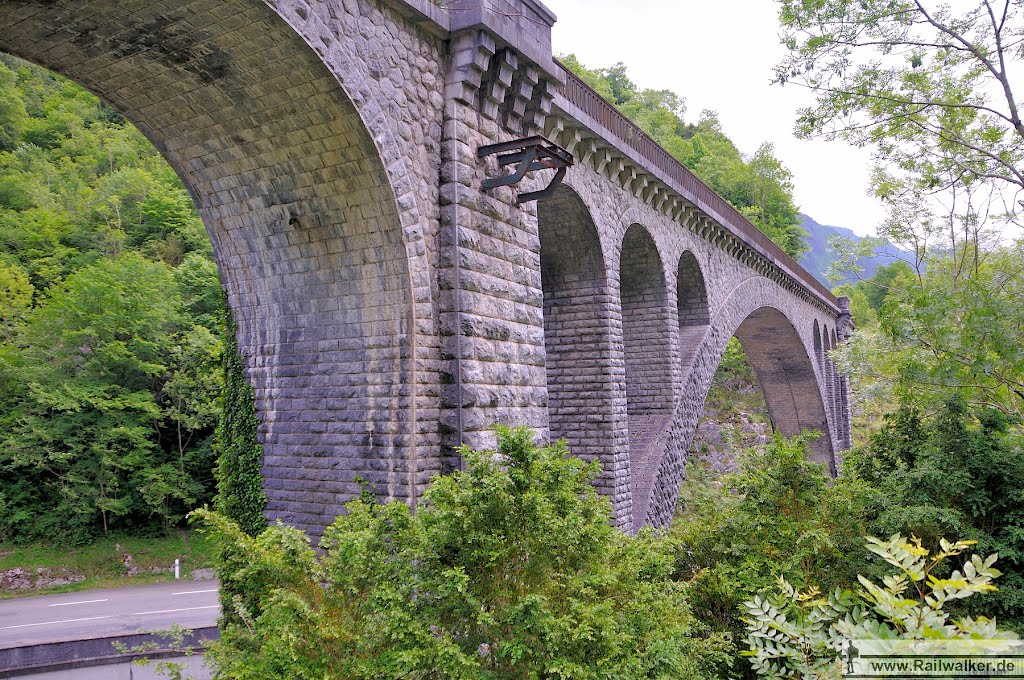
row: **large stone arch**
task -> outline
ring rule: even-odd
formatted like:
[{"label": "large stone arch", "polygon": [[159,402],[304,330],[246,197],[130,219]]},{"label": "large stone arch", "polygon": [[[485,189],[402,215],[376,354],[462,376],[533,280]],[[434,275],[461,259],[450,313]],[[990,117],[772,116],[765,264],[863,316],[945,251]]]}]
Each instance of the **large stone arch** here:
[{"label": "large stone arch", "polygon": [[[341,504],[358,492],[357,475],[374,484],[380,497],[413,500],[431,465],[417,464],[437,435],[418,425],[417,333],[433,331],[422,246],[414,237],[424,231],[425,221],[402,151],[385,121],[395,112],[364,86],[349,96],[336,74],[273,8],[255,0],[195,0],[167,5],[138,0],[55,3],[42,0],[12,0],[0,4],[0,48],[71,78],[105,99],[140,128],[179,174],[194,199],[210,235],[223,282],[239,326],[239,341],[257,397],[269,515],[318,533],[341,511]],[[338,53],[334,71],[345,71],[344,56]]]},{"label": "large stone arch", "polygon": [[619,322],[614,286],[609,279],[599,234],[587,206],[575,191],[563,184],[552,197],[538,201],[538,209],[546,379],[548,390],[549,431],[552,439],[566,439],[574,455],[601,460],[603,473],[597,487],[614,500],[616,518],[628,517],[628,485],[629,459],[627,425],[623,407],[625,375],[622,363],[617,361],[613,333]]},{"label": "large stone arch", "polygon": [[735,287],[714,313],[691,371],[684,378],[683,390],[667,433],[667,445],[659,458],[646,462],[649,467],[645,473],[656,479],[647,494],[634,496],[634,528],[642,525],[665,526],[671,522],[680,485],[685,473],[686,454],[715,372],[730,338],[738,337],[758,375],[775,429],[787,435],[797,434],[806,429],[819,431],[823,434],[812,446],[815,458],[834,470],[833,442],[826,405],[813,361],[813,337],[799,334],[801,311],[797,303],[780,296],[770,280],[755,276],[745,280]]},{"label": "large stone arch", "polygon": [[791,320],[779,308],[763,306],[749,314],[734,332],[743,347],[757,376],[768,408],[773,430],[787,436],[793,436],[807,430],[820,432],[820,436],[811,445],[815,460],[827,466],[831,472],[835,472],[828,417],[812,358]]},{"label": "large stone arch", "polygon": [[623,363],[625,367],[626,411],[628,422],[631,492],[635,523],[636,499],[647,494],[654,481],[648,462],[664,449],[664,435],[673,413],[674,397],[673,343],[674,305],[670,304],[666,273],[658,247],[647,229],[634,223],[624,232],[619,259],[619,298],[621,313]]}]

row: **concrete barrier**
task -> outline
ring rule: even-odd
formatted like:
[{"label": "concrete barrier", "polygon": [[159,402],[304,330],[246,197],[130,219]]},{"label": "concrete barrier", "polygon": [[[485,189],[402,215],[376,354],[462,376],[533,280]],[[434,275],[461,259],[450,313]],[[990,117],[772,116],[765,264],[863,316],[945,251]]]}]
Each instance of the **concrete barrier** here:
[{"label": "concrete barrier", "polygon": [[[196,668],[205,642],[219,638],[219,630],[214,626],[191,630],[179,644],[173,644],[165,633],[144,633],[78,640],[36,644],[0,649],[0,679],[43,675],[48,678],[85,678],[89,675],[69,671],[104,666],[102,674],[93,677],[140,679],[139,666],[132,666],[132,661],[143,657],[155,660],[178,660]],[[195,657],[186,656],[186,651],[197,652]],[[112,666],[117,666],[123,673],[114,673]],[[135,650],[146,647],[145,652],[120,650]]]}]

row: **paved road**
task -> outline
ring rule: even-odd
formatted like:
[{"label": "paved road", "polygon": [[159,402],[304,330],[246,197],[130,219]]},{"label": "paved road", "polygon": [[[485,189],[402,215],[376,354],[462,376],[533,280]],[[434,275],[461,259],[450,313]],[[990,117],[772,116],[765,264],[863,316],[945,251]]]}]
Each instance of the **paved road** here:
[{"label": "paved road", "polygon": [[190,581],[79,592],[0,601],[0,649],[29,644],[109,636],[168,629],[174,623],[190,629],[214,625],[219,614],[216,580]]}]

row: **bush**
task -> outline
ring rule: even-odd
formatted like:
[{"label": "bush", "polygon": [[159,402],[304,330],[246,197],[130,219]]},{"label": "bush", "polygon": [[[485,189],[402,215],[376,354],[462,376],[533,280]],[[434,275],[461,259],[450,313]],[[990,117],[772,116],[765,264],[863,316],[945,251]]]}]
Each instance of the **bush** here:
[{"label": "bush", "polygon": [[860,556],[859,546],[875,502],[871,490],[861,482],[846,480],[831,481],[823,466],[810,460],[809,435],[789,439],[778,436],[766,445],[740,451],[735,474],[723,476],[721,489],[711,483],[692,465],[680,496],[683,504],[670,532],[676,543],[677,578],[691,583],[690,602],[695,616],[719,631],[741,641],[746,635],[739,608],[744,600],[770,589],[779,576],[799,585],[821,583],[829,587],[852,587],[858,573],[870,568]]},{"label": "bush", "polygon": [[473,678],[703,678],[726,659],[723,640],[707,635],[686,607],[687,585],[671,580],[674,558],[667,542],[647,530],[632,538],[612,528],[610,503],[590,485],[599,468],[570,456],[563,443],[541,448],[533,447],[529,430],[500,428],[498,452],[461,451],[467,469],[434,481],[416,515],[402,503],[375,504],[368,495],[351,503],[325,534],[318,555],[302,532],[277,525],[252,538],[223,516],[207,511],[196,513],[218,547],[220,576],[227,587],[242,594],[233,602],[238,621],[228,621],[211,653],[222,678],[383,678],[406,677]]},{"label": "bush", "polygon": [[897,535],[886,541],[868,537],[868,550],[898,570],[896,574],[885,577],[881,586],[860,575],[861,589],[857,592],[837,589],[825,598],[815,586],[802,592],[780,577],[777,592],[767,598],[756,597],[745,603],[748,651],[752,666],[760,677],[799,680],[840,678],[839,657],[846,640],[967,640],[1016,639],[1016,634],[998,630],[994,621],[984,617],[951,619],[945,608],[948,603],[997,590],[992,581],[1002,574],[994,566],[996,554],[983,559],[975,555],[947,578],[938,578],[947,559],[961,555],[973,542],[950,543],[942,538],[940,551],[933,556],[916,538],[911,541]]},{"label": "bush", "polygon": [[[1024,491],[1019,481],[1024,477],[1024,442],[1000,412],[989,409],[970,409],[959,396],[953,395],[935,415],[925,418],[916,410],[904,408],[886,417],[885,425],[873,435],[868,446],[848,453],[845,472],[875,485],[882,501],[877,517],[871,521],[868,531],[884,535],[918,535],[926,545],[935,545],[943,535],[976,542],[980,551],[999,554],[1007,573],[997,594],[985,601],[988,611],[1018,630],[1024,623]],[[967,601],[957,608],[965,613],[975,613],[975,601]]]}]

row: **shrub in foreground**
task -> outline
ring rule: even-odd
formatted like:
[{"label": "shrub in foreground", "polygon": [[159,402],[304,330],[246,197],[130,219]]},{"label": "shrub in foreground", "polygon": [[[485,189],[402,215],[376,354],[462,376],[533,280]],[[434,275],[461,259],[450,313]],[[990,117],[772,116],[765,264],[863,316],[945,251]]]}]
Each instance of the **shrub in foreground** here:
[{"label": "shrub in foreground", "polygon": [[527,429],[499,429],[497,452],[462,451],[466,470],[434,481],[416,515],[401,503],[376,504],[370,495],[347,504],[347,511],[326,532],[318,555],[302,532],[277,525],[252,538],[220,514],[201,510],[197,516],[218,547],[220,576],[227,591],[238,593],[228,607],[221,638],[210,653],[222,678],[689,678],[700,680],[726,659],[724,641],[705,634],[687,609],[686,585],[672,581],[673,552],[651,532],[629,537],[611,527],[611,506],[590,484],[599,467],[572,457],[563,444],[536,448]]},{"label": "shrub in foreground", "polygon": [[975,640],[1016,639],[1016,633],[998,630],[995,620],[983,616],[952,618],[947,608],[951,603],[979,594],[997,591],[992,581],[1002,574],[994,566],[997,554],[984,558],[974,554],[946,578],[939,577],[948,558],[961,556],[974,541],[949,542],[942,538],[939,551],[933,555],[917,538],[911,541],[897,535],[886,541],[868,537],[868,550],[896,569],[896,573],[886,576],[880,585],[864,577],[859,577],[861,588],[856,592],[837,589],[826,597],[814,587],[799,591],[780,576],[777,593],[764,598],[757,596],[744,604],[750,660],[759,677],[792,680],[838,680],[841,676],[839,656],[847,641],[854,640]]}]

